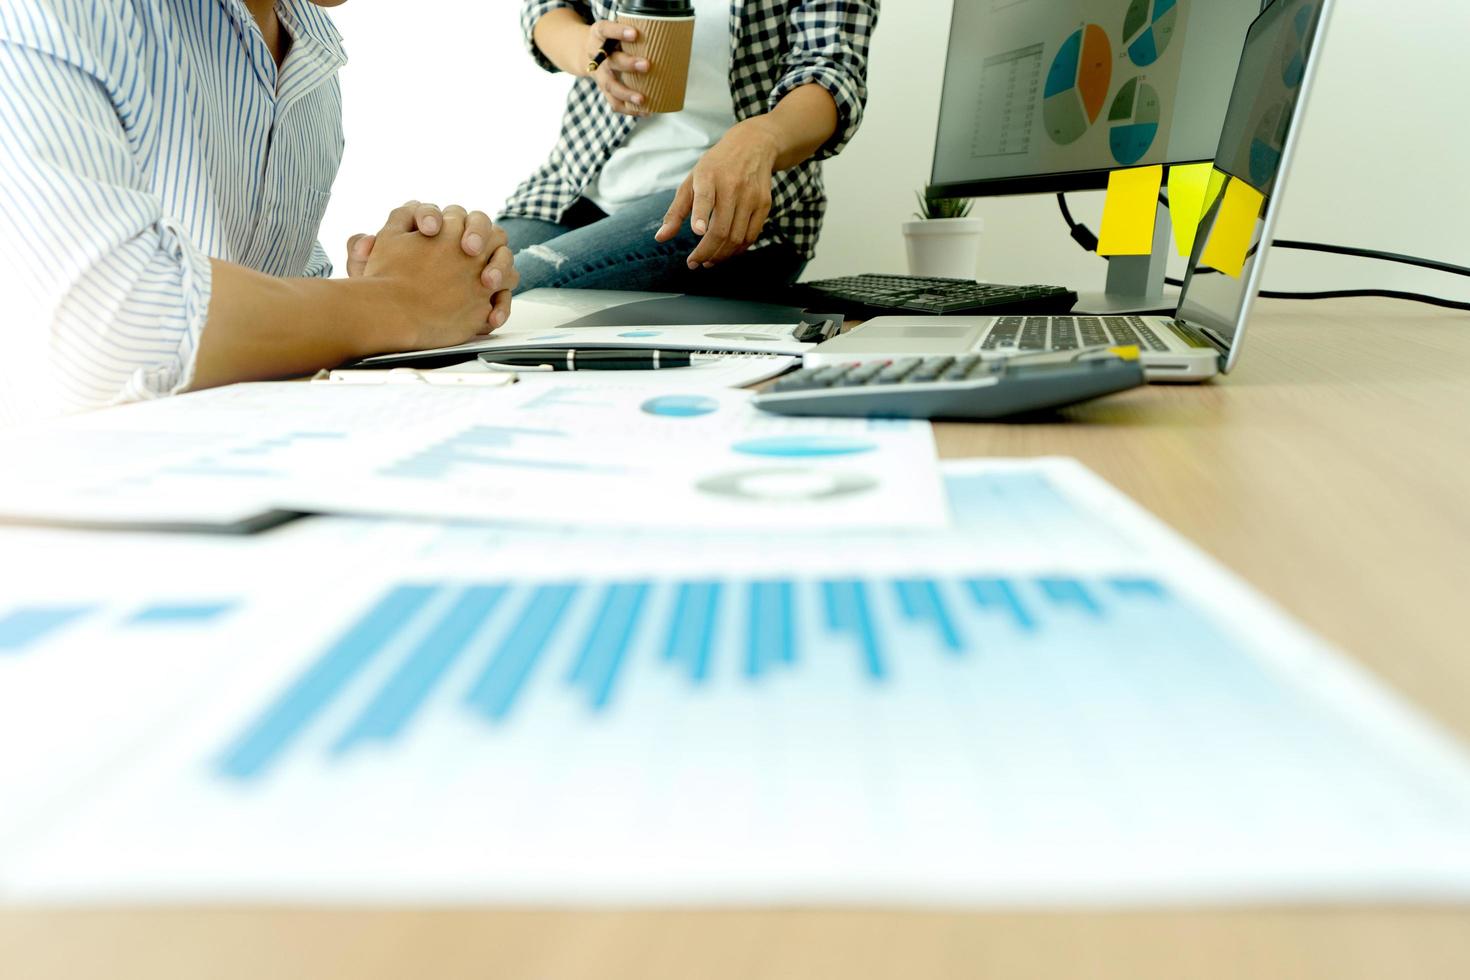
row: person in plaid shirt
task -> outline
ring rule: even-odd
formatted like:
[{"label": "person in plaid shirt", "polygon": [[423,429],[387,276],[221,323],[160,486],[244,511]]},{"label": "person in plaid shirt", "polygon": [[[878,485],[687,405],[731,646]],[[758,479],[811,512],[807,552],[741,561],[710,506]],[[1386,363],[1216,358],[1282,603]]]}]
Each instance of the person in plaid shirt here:
[{"label": "person in plaid shirt", "polygon": [[684,111],[653,116],[619,76],[649,71],[649,63],[617,50],[592,74],[588,65],[607,42],[635,41],[637,32],[616,23],[615,0],[523,0],[521,22],[529,50],[541,68],[578,75],[568,100],[560,138],[548,161],[514,192],[498,221],[509,237],[523,289],[542,287],[607,288],[695,293],[739,293],[794,282],[815,251],[826,204],[820,162],[841,152],[861,125],[866,99],[867,50],[878,19],[878,0],[692,0],[697,14],[693,59]]}]

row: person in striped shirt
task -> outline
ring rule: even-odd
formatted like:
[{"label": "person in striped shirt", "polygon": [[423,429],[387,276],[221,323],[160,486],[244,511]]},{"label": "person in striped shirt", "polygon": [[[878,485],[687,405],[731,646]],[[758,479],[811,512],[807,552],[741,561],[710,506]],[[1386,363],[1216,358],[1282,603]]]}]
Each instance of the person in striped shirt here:
[{"label": "person in striped shirt", "polygon": [[346,62],[339,36],[323,9],[343,0],[5,0],[0,6],[0,424],[240,381],[300,374],[369,354],[458,344],[505,323],[517,278],[504,233],[482,212],[409,203],[393,211],[379,233],[349,242],[348,280],[328,280],[332,267],[316,237],[343,150],[338,69]]}]

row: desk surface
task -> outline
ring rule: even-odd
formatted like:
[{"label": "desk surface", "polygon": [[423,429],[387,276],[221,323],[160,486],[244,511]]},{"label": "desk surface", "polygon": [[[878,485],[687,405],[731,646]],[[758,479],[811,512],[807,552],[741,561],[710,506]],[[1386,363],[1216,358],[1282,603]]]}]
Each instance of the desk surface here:
[{"label": "desk surface", "polygon": [[[1300,304],[1263,303],[1238,372],[1208,387],[1151,387],[1068,412],[1071,423],[939,427],[940,448],[948,456],[1077,456],[1465,738],[1470,737],[1470,645],[1465,626],[1470,536],[1470,317],[1388,302]],[[0,961],[5,977],[214,978],[457,977],[656,980],[660,978],[931,977],[947,976],[1188,978],[1421,978],[1470,976],[1470,909],[1351,908],[1085,912],[736,912],[280,911],[0,912]]]}]

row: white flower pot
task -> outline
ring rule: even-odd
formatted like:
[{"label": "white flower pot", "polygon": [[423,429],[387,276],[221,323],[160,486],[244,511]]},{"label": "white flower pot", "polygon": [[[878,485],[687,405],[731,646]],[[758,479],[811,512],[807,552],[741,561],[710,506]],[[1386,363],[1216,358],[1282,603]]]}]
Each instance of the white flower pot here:
[{"label": "white flower pot", "polygon": [[980,241],[984,228],[984,220],[977,217],[954,218],[910,221],[902,225],[907,248],[910,275],[974,280],[978,278]]}]

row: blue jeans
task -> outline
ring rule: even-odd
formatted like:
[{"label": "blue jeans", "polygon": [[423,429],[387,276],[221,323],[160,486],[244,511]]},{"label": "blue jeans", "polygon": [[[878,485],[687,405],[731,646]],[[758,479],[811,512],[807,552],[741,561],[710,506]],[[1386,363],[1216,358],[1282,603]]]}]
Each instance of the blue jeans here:
[{"label": "blue jeans", "polygon": [[677,237],[663,244],[653,240],[674,197],[673,191],[646,198],[610,216],[585,199],[579,200],[558,223],[518,217],[503,217],[498,223],[506,230],[521,280],[517,292],[543,287],[624,290],[734,296],[756,298],[794,283],[806,265],[806,259],[789,245],[777,244],[742,254],[711,269],[688,270],[687,258],[701,240],[685,223]]}]

